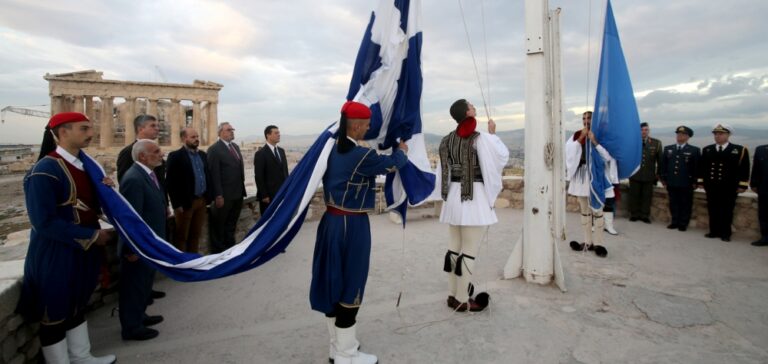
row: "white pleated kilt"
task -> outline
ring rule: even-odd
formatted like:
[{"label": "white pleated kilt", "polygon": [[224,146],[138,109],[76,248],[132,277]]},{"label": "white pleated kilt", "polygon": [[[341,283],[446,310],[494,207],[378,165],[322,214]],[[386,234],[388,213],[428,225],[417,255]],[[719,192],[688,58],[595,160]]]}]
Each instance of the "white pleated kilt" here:
[{"label": "white pleated kilt", "polygon": [[484,226],[494,224],[498,221],[495,212],[491,207],[492,205],[487,196],[483,182],[473,182],[473,199],[461,202],[461,186],[459,182],[451,182],[449,188],[447,199],[443,204],[439,222],[452,225],[473,226]]}]

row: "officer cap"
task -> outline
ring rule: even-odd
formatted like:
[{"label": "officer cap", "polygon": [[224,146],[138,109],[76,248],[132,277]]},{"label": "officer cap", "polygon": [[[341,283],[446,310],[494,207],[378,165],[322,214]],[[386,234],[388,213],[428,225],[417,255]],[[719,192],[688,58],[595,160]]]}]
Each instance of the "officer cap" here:
[{"label": "officer cap", "polygon": [[691,137],[693,136],[693,130],[690,128],[686,126],[682,126],[677,127],[675,133],[684,133]]}]

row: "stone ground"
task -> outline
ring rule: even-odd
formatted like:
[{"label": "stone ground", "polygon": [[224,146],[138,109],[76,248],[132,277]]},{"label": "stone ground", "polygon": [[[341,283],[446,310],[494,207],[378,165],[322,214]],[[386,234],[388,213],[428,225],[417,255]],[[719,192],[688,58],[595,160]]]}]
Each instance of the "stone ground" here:
[{"label": "stone ground", "polygon": [[[493,300],[489,310],[476,314],[453,313],[445,304],[447,282],[441,266],[448,236],[447,228],[428,216],[413,216],[405,234],[384,215],[372,216],[374,242],[370,275],[363,307],[360,312],[358,335],[365,351],[377,354],[383,363],[768,363],[768,249],[751,247],[744,239],[729,243],[703,238],[704,231],[694,229],[684,233],[668,230],[661,224],[649,225],[618,220],[619,237],[607,237],[608,259],[571,251],[565,242],[559,246],[566,276],[567,293],[552,286],[529,285],[522,280],[501,280],[503,267],[521,231],[522,211],[504,208],[499,211],[500,223],[490,228],[489,237],[479,253],[477,282],[480,289],[489,291]],[[181,283],[162,278],[155,286],[169,295],[148,308],[150,314],[164,314],[165,321],[157,326],[161,336],[148,342],[124,342],[120,339],[118,318],[110,316],[114,303],[89,314],[94,353],[115,353],[122,363],[327,363],[328,338],[323,316],[309,309],[308,290],[316,221],[305,225],[286,253],[260,268],[232,277],[202,283]],[[569,236],[579,236],[578,215],[568,214]],[[396,307],[398,292],[403,292],[400,307]]]}]

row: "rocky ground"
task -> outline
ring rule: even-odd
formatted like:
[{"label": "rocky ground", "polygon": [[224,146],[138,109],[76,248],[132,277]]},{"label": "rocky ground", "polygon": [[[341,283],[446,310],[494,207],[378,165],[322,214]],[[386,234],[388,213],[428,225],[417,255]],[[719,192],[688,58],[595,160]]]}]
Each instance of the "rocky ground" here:
[{"label": "rocky ground", "polygon": [[22,183],[23,179],[23,175],[11,175],[7,176],[0,176],[0,246],[4,243],[9,233],[21,230],[28,229],[30,226],[26,213]]}]

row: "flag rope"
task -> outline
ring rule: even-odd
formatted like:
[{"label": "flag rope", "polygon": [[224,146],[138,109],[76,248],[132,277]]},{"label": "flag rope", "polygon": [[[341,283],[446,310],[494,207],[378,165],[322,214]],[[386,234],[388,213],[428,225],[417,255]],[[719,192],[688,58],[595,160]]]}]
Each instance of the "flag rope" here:
[{"label": "flag rope", "polygon": [[[478,86],[480,90],[481,96],[483,103],[485,113],[488,119],[490,119],[490,114],[488,104],[482,84],[479,70],[478,69],[476,58],[473,49],[465,17],[464,10],[462,5],[461,0],[457,0],[459,7],[467,41],[470,53],[472,60]],[[486,56],[486,62],[487,60],[487,54]]]}]

